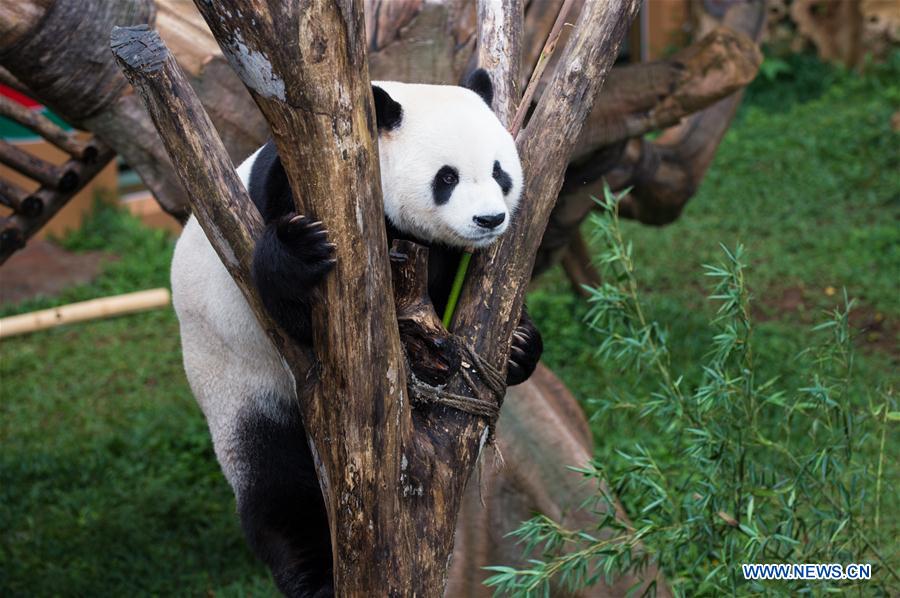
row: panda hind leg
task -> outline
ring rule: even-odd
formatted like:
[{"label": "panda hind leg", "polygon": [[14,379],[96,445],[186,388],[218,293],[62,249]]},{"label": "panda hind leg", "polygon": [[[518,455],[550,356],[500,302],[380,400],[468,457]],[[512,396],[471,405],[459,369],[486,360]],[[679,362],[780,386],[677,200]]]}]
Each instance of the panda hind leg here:
[{"label": "panda hind leg", "polygon": [[277,587],[286,597],[329,598],[334,595],[330,535],[327,516],[303,426],[298,413],[292,413],[278,421],[265,414],[246,411],[241,419],[237,454],[241,462],[242,474],[235,485],[239,516],[244,533],[252,550],[270,569]]},{"label": "panda hind leg", "polygon": [[335,246],[327,240],[327,232],[322,223],[291,212],[268,223],[256,245],[253,258],[252,275],[262,301],[270,316],[296,340],[304,344],[311,343],[310,316],[310,305],[316,287],[336,263],[334,256]]}]

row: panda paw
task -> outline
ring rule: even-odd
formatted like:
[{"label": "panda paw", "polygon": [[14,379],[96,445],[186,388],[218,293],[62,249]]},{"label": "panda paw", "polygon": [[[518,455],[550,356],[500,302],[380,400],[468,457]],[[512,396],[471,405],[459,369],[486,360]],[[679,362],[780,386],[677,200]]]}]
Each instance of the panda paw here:
[{"label": "panda paw", "polygon": [[533,373],[541,356],[543,349],[543,344],[541,335],[529,318],[523,318],[514,332],[508,364],[507,375],[507,385],[511,386],[519,384],[527,380]]},{"label": "panda paw", "polygon": [[320,278],[333,268],[336,262],[334,255],[336,246],[328,240],[328,232],[321,221],[315,221],[305,216],[291,213],[283,217],[278,221],[276,230],[278,238],[292,256],[301,260],[312,278]]}]

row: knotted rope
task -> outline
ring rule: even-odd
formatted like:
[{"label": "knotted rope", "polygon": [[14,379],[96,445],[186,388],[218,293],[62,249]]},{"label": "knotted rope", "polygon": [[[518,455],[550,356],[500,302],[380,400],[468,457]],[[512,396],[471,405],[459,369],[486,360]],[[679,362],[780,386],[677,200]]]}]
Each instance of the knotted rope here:
[{"label": "knotted rope", "polygon": [[[500,371],[481,357],[466,343],[459,337],[454,337],[463,353],[460,374],[466,384],[473,393],[474,397],[452,393],[441,387],[433,386],[418,379],[412,373],[412,369],[408,368],[410,380],[408,385],[412,401],[422,404],[433,404],[445,406],[474,415],[488,418],[488,431],[487,444],[494,444],[495,428],[505,392],[505,381]],[[479,397],[479,388],[470,376],[473,371],[478,376],[493,396],[489,397]]]}]

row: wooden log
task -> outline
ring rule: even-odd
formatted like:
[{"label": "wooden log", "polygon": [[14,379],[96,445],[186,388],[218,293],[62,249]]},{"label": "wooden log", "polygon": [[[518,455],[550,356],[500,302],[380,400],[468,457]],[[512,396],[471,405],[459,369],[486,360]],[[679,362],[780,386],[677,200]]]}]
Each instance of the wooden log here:
[{"label": "wooden log", "polygon": [[166,306],[170,303],[170,294],[168,289],[158,288],[75,303],[0,319],[0,338],[7,338],[63,325],[135,313]]},{"label": "wooden log", "polygon": [[33,95],[21,81],[20,81],[5,68],[0,65],[0,83],[20,93],[33,97]]},{"label": "wooden log", "polygon": [[755,78],[762,60],[762,54],[754,40],[744,33],[720,25],[695,43],[665,60],[616,68],[611,71],[606,85],[581,133],[573,158],[583,157],[591,152],[677,124],[685,117],[705,108],[745,87]]},{"label": "wooden log", "polygon": [[46,186],[61,192],[67,192],[78,186],[79,182],[78,173],[66,165],[57,166],[36,157],[3,140],[0,140],[0,162],[22,174]]},{"label": "wooden log", "polygon": [[66,205],[68,201],[100,172],[115,156],[115,152],[98,142],[98,156],[93,162],[88,163],[77,160],[71,160],[64,164],[62,168],[75,172],[78,182],[75,187],[65,192],[43,187],[31,195],[36,198],[43,204],[43,210],[32,218],[21,213],[14,214],[9,220],[11,225],[20,232],[20,237],[12,237],[8,242],[4,242],[0,238],[0,266],[4,263],[9,256],[24,245],[24,241],[31,237],[51,218]]},{"label": "wooden log", "polygon": [[[34,17],[20,22],[22,34],[14,37],[0,36],[0,64],[38,99],[71,125],[93,133],[97,138],[116,150],[140,175],[166,212],[182,222],[187,219],[186,199],[146,112],[134,95],[127,92],[127,83],[119,72],[109,51],[107,40],[112,26],[153,22],[155,13],[154,0],[117,0],[113,2],[94,0],[16,0],[2,5],[17,4],[16,11],[28,11]],[[8,18],[0,12],[0,22]]]},{"label": "wooden log", "polygon": [[[665,225],[677,219],[685,205],[695,193],[713,160],[719,144],[727,131],[743,97],[743,89],[688,117],[677,126],[666,130],[655,140],[636,139],[629,142],[621,162],[610,174],[610,184],[619,189],[632,187],[631,193],[620,202],[620,215],[653,225]],[[732,6],[723,18],[722,26],[742,33],[755,42],[759,41],[765,22],[765,1],[753,0]]]},{"label": "wooden log", "polygon": [[65,131],[37,111],[31,110],[4,96],[0,96],[0,115],[7,117],[30,129],[57,147],[68,153],[72,157],[89,162],[97,158],[98,151],[96,145],[89,141],[86,142],[78,139],[74,134]]},{"label": "wooden log", "polygon": [[433,386],[445,385],[458,371],[461,364],[461,355],[455,339],[445,330],[428,294],[428,249],[410,241],[394,240],[390,254],[394,299],[397,315],[399,331],[409,367],[417,378]]},{"label": "wooden log", "polygon": [[[596,205],[592,198],[603,194],[604,181],[616,191],[631,187],[633,191],[620,203],[620,215],[646,224],[663,225],[674,221],[696,191],[741,100],[741,90],[753,79],[761,62],[758,41],[765,15],[763,2],[754,0],[732,7],[722,24],[714,27],[696,43],[667,60],[614,69],[606,86],[610,93],[601,95],[581,135],[535,264],[536,275],[558,262],[578,234],[578,229]],[[573,253],[564,258],[567,271],[574,286],[599,279],[584,254]],[[652,141],[639,138],[647,131],[675,122],[680,123]]]},{"label": "wooden log", "polygon": [[8,207],[14,211],[28,217],[34,217],[40,214],[44,207],[42,200],[38,197],[27,192],[14,184],[0,178],[0,203]]}]

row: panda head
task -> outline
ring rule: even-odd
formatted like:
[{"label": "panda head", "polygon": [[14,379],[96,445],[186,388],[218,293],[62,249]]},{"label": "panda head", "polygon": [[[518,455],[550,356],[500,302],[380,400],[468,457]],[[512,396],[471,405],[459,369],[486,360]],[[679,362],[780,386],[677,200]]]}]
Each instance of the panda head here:
[{"label": "panda head", "polygon": [[394,82],[374,82],[373,90],[378,128],[381,175],[386,217],[399,231],[427,242],[441,243],[452,247],[471,248],[487,246],[506,231],[520,198],[522,189],[522,171],[514,140],[489,107],[494,92],[487,72],[478,69],[464,86],[409,84]]}]

